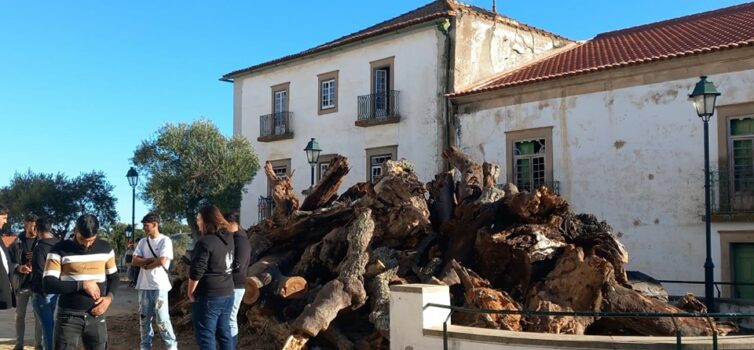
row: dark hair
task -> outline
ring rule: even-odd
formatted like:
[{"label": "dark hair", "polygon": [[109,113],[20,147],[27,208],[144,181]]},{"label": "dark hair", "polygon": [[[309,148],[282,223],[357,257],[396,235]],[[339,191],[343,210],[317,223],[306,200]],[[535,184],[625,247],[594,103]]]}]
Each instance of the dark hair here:
[{"label": "dark hair", "polygon": [[203,207],[198,211],[201,216],[204,224],[203,234],[215,234],[222,230],[222,231],[227,230],[228,223],[223,216],[220,210],[216,206],[208,205]]},{"label": "dark hair", "polygon": [[8,209],[4,206],[1,203],[0,206],[0,215],[8,215],[9,213]]},{"label": "dark hair", "polygon": [[224,215],[225,220],[230,223],[239,224],[241,224],[240,223],[239,219],[240,215],[238,211],[229,211],[231,212],[226,212]]},{"label": "dark hair", "polygon": [[38,216],[32,213],[28,214],[27,214],[24,219],[24,222],[35,222],[38,220]]},{"label": "dark hair", "polygon": [[153,213],[149,212],[151,213],[146,214],[141,221],[141,223],[143,223],[154,222],[159,224],[160,222],[159,217],[157,214]]},{"label": "dark hair", "polygon": [[90,238],[94,236],[98,233],[99,228],[99,224],[98,220],[94,215],[88,214],[82,214],[76,221],[75,227],[78,233],[85,238]]},{"label": "dark hair", "polygon": [[52,225],[48,220],[44,218],[39,218],[41,219],[36,220],[35,226],[37,233],[47,233],[52,231]]}]

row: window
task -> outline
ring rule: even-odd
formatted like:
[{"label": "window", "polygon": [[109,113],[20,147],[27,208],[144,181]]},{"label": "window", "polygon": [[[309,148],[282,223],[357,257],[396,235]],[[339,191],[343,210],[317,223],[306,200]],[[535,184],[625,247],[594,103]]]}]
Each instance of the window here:
[{"label": "window", "polygon": [[507,147],[506,156],[507,181],[514,183],[522,191],[531,191],[543,185],[548,186],[554,190],[558,190],[553,178],[552,159],[552,127],[539,128],[506,132],[506,143]]},{"label": "window", "polygon": [[[270,161],[271,165],[272,165],[273,171],[277,177],[288,176],[291,172],[291,159],[283,159],[281,160],[274,160]],[[268,182],[267,191],[268,197],[272,192],[272,184]]]},{"label": "window", "polygon": [[374,184],[382,174],[382,164],[389,160],[397,160],[397,145],[370,149],[366,149],[367,157],[367,180]]},{"label": "window", "polygon": [[[721,280],[726,281],[731,281],[735,283],[754,283],[754,231],[743,231],[718,231],[720,239],[721,269]],[[741,298],[754,298],[754,287],[748,286],[736,286],[722,285],[722,293],[724,297]]]},{"label": "window", "polygon": [[320,155],[318,164],[317,169],[317,181],[320,181],[328,168],[330,162],[335,156],[335,154],[330,154],[326,155]]},{"label": "window", "polygon": [[546,184],[545,168],[546,146],[546,140],[540,138],[532,140],[518,141],[514,142],[513,159],[514,157],[514,182],[520,190],[530,191]]},{"label": "window", "polygon": [[318,101],[318,110],[320,115],[337,112],[338,92],[338,71],[331,72],[325,73],[318,75],[319,84]]},{"label": "window", "polygon": [[729,149],[730,169],[731,189],[733,193],[748,192],[754,192],[754,117],[743,117],[739,118],[729,118]]},{"label": "window", "polygon": [[742,215],[746,215],[754,210],[754,102],[721,106],[717,107],[718,147],[718,170],[712,173],[711,181],[713,213],[722,215],[713,215],[713,221],[743,220]]},{"label": "window", "polygon": [[289,108],[289,83],[285,83],[277,85],[271,87],[272,93],[272,119],[273,134],[278,135],[286,133],[290,128],[288,124],[290,123],[288,114]]},{"label": "window", "polygon": [[394,57],[390,57],[382,60],[374,61],[370,63],[371,71],[371,89],[374,112],[374,117],[385,117],[390,115],[390,107],[393,102],[391,99],[391,91],[393,88],[393,71]]}]

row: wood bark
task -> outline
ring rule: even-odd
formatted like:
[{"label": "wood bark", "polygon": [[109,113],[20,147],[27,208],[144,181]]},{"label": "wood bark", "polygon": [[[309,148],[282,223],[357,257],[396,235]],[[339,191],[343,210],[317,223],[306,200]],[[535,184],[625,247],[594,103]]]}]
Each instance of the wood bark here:
[{"label": "wood bark", "polygon": [[349,171],[347,158],[337,154],[330,162],[327,169],[323,175],[321,180],[317,183],[304,200],[300,208],[301,210],[308,211],[319,208],[328,203],[332,202],[337,196],[337,192]]},{"label": "wood bark", "polygon": [[482,166],[456,147],[451,147],[442,153],[443,158],[447,160],[453,167],[459,170],[461,178],[461,180],[457,188],[457,199],[462,200],[474,193],[473,187],[480,190],[482,187],[483,175]]},{"label": "wood bark", "polygon": [[[450,262],[458,276],[459,276],[465,291],[465,305],[468,307],[492,310],[520,310],[520,306],[509,296],[504,292],[493,289],[488,281],[478,276],[472,271],[465,268],[454,260]],[[453,320],[464,325],[487,328],[517,331],[521,331],[521,315],[515,314],[506,315],[502,314],[474,313],[463,313]]]},{"label": "wood bark", "polygon": [[328,328],[333,319],[337,316],[338,312],[348,307],[357,308],[364,304],[366,300],[366,293],[362,276],[369,258],[367,251],[368,246],[374,232],[374,222],[371,217],[372,211],[367,208],[361,208],[356,211],[356,217],[349,227],[348,239],[349,245],[347,256],[339,267],[340,273],[337,278],[325,284],[312,303],[306,307],[299,317],[293,321],[292,328],[308,336],[314,337],[321,331]]},{"label": "wood bark", "polygon": [[435,175],[434,180],[429,182],[427,186],[430,196],[430,206],[433,228],[437,230],[446,222],[452,219],[455,208],[455,193],[453,175],[455,171],[451,171]]},{"label": "wood bark", "polygon": [[272,190],[272,195],[275,206],[272,219],[276,224],[281,225],[285,224],[286,220],[290,214],[299,208],[299,200],[294,191],[291,183],[291,179],[289,175],[279,177],[275,174],[271,164],[269,161],[265,163],[264,170],[269,184],[271,184]]},{"label": "wood bark", "polygon": [[497,187],[497,181],[500,175],[500,169],[498,165],[492,163],[484,162],[482,166],[483,174],[483,188]]}]

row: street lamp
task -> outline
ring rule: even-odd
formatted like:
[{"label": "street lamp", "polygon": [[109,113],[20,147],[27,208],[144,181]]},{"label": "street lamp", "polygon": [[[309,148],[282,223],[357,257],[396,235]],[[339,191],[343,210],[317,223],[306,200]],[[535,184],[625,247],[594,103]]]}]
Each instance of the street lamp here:
[{"label": "street lamp", "polygon": [[135,238],[135,189],[138,184],[138,178],[139,176],[137,171],[132,166],[127,173],[128,184],[132,187],[132,222],[131,227]]},{"label": "street lamp", "polygon": [[705,172],[704,176],[705,200],[706,259],[704,264],[705,274],[705,304],[709,312],[715,311],[714,305],[713,274],[714,266],[711,256],[711,219],[710,196],[709,144],[709,136],[708,123],[714,113],[716,100],[721,94],[715,87],[713,83],[706,80],[707,76],[701,76],[689,98],[692,101],[697,114],[704,121],[704,158]]},{"label": "street lamp", "polygon": [[311,186],[315,185],[314,184],[314,176],[315,166],[318,162],[321,151],[322,151],[318,143],[315,138],[311,138],[311,139],[306,146],[305,150],[307,157],[308,162],[311,167]]}]

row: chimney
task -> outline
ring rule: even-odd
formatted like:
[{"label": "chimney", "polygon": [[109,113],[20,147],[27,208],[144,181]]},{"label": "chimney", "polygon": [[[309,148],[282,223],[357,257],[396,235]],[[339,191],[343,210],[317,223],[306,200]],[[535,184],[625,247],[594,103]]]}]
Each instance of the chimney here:
[{"label": "chimney", "polygon": [[497,13],[496,10],[496,0],[492,0],[492,11],[493,13]]}]

